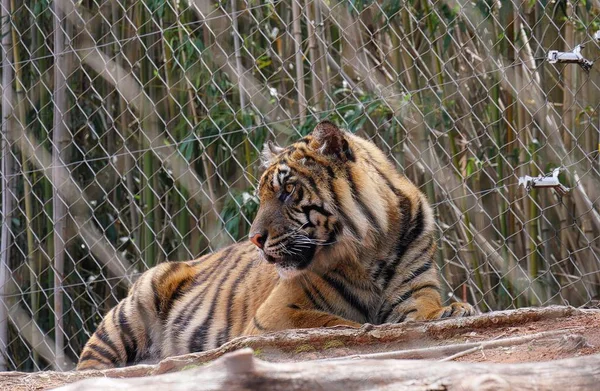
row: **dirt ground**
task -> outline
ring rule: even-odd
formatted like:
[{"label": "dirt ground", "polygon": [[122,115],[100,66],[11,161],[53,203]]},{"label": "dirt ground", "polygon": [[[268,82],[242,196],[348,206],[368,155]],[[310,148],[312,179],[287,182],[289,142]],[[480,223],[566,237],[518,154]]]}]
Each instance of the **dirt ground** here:
[{"label": "dirt ground", "polygon": [[238,338],[214,350],[166,359],[154,365],[145,365],[102,371],[72,372],[50,372],[30,373],[10,372],[0,373],[0,390],[41,390],[54,388],[90,377],[126,378],[176,372],[205,365],[226,353],[246,347],[253,348],[255,358],[270,362],[292,362],[316,360],[325,361],[364,358],[425,359],[443,361],[501,363],[516,363],[550,361],[600,353],[600,310],[583,310],[566,307],[549,307],[545,308],[497,312],[473,317],[432,322],[376,326],[366,325],[359,329],[338,328],[303,330],[292,330],[255,337]]},{"label": "dirt ground", "polygon": [[520,345],[487,349],[458,358],[454,361],[473,362],[516,363],[548,361],[600,353],[600,310],[589,313],[570,317],[545,320],[534,322],[519,326],[485,330],[469,333],[468,337],[472,340],[483,339],[488,340],[553,330],[573,330],[565,335],[536,340]]}]

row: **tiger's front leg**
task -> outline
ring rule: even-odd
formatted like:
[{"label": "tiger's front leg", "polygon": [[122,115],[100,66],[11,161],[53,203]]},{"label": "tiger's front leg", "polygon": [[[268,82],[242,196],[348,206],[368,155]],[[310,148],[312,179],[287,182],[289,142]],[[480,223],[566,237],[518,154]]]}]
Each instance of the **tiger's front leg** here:
[{"label": "tiger's front leg", "polygon": [[453,317],[465,317],[473,315],[476,313],[475,309],[468,303],[456,302],[446,306],[441,306],[441,298],[437,289],[427,289],[413,296],[415,303],[415,307],[416,311],[409,313],[406,318],[408,320],[413,320],[417,321],[443,319]]},{"label": "tiger's front leg", "polygon": [[345,326],[359,328],[362,324],[317,309],[313,306],[300,289],[291,283],[285,282],[274,289],[264,303],[260,306],[255,315],[247,326],[243,334],[246,335],[256,335],[268,332],[289,329],[329,327],[334,326]]},{"label": "tiger's front leg", "polygon": [[477,312],[469,303],[453,303],[448,306],[443,306],[442,303],[438,284],[428,282],[426,283],[416,284],[412,286],[404,287],[404,290],[388,299],[387,303],[383,306],[379,316],[380,323],[400,323],[406,321],[423,321],[441,319],[452,317],[464,317],[473,315]]}]

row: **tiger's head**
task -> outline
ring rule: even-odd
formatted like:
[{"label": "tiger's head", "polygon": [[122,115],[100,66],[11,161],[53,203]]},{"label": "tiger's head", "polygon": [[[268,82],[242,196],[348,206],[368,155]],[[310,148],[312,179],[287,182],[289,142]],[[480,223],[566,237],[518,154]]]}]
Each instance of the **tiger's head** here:
[{"label": "tiger's head", "polygon": [[[389,165],[381,150],[368,141],[341,130],[331,122],[325,121],[318,124],[311,134],[285,148],[278,147],[269,142],[264,146],[263,159],[266,169],[260,180],[258,190],[260,206],[250,231],[250,241],[257,247],[262,258],[276,266],[281,277],[288,278],[300,273],[315,263],[315,259],[330,258],[349,246],[366,245],[373,235],[367,233],[372,220],[377,220],[379,228],[387,225],[387,214],[382,197],[386,197],[386,191],[379,191],[370,181],[364,161],[375,155],[375,159]],[[361,183],[361,189],[357,190],[357,182]],[[356,193],[360,190],[362,194],[357,198]],[[368,164],[378,164],[377,160]],[[368,214],[362,208],[368,208]]]}]

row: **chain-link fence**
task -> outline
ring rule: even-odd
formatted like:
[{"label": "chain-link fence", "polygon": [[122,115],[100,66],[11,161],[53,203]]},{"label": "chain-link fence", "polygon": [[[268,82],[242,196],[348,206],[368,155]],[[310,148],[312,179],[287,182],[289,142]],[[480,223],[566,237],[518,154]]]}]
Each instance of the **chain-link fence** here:
[{"label": "chain-link fence", "polygon": [[[599,43],[592,37],[600,27],[598,0],[513,2],[504,0],[380,1],[292,0],[273,1],[143,0],[2,0],[2,225],[0,255],[0,349],[4,368],[22,370],[69,369],[105,312],[124,296],[131,281],[150,267],[166,260],[188,260],[244,237],[258,207],[254,192],[259,174],[258,155],[266,138],[285,144],[311,131],[317,121],[325,117],[356,133],[372,138],[423,191],[434,205],[440,234],[438,259],[447,300],[468,300],[482,311],[548,304],[595,305],[600,283],[599,147],[600,63],[587,72],[577,64],[548,63],[548,50],[571,51],[578,44],[587,44],[580,54],[591,62],[600,56]],[[549,172],[563,167],[558,180],[570,190],[563,197],[551,188],[519,188],[518,177]]]}]

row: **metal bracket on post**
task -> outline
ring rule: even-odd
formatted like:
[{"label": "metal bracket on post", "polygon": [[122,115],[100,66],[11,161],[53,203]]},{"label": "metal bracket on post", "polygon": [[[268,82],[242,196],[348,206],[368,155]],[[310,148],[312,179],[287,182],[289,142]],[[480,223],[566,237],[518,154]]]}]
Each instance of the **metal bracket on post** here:
[{"label": "metal bracket on post", "polygon": [[529,176],[519,177],[518,181],[518,185],[521,186],[522,184],[528,193],[532,188],[554,188],[557,193],[561,196],[565,195],[570,189],[560,183],[558,176],[562,168],[557,168],[552,171],[553,174],[541,175],[537,177],[533,177]]},{"label": "metal bracket on post", "polygon": [[589,72],[593,65],[592,61],[588,60],[581,55],[581,51],[584,47],[584,45],[578,45],[570,52],[561,52],[556,50],[552,50],[548,52],[548,59],[549,63],[573,63],[578,64],[585,70],[583,71]]}]

